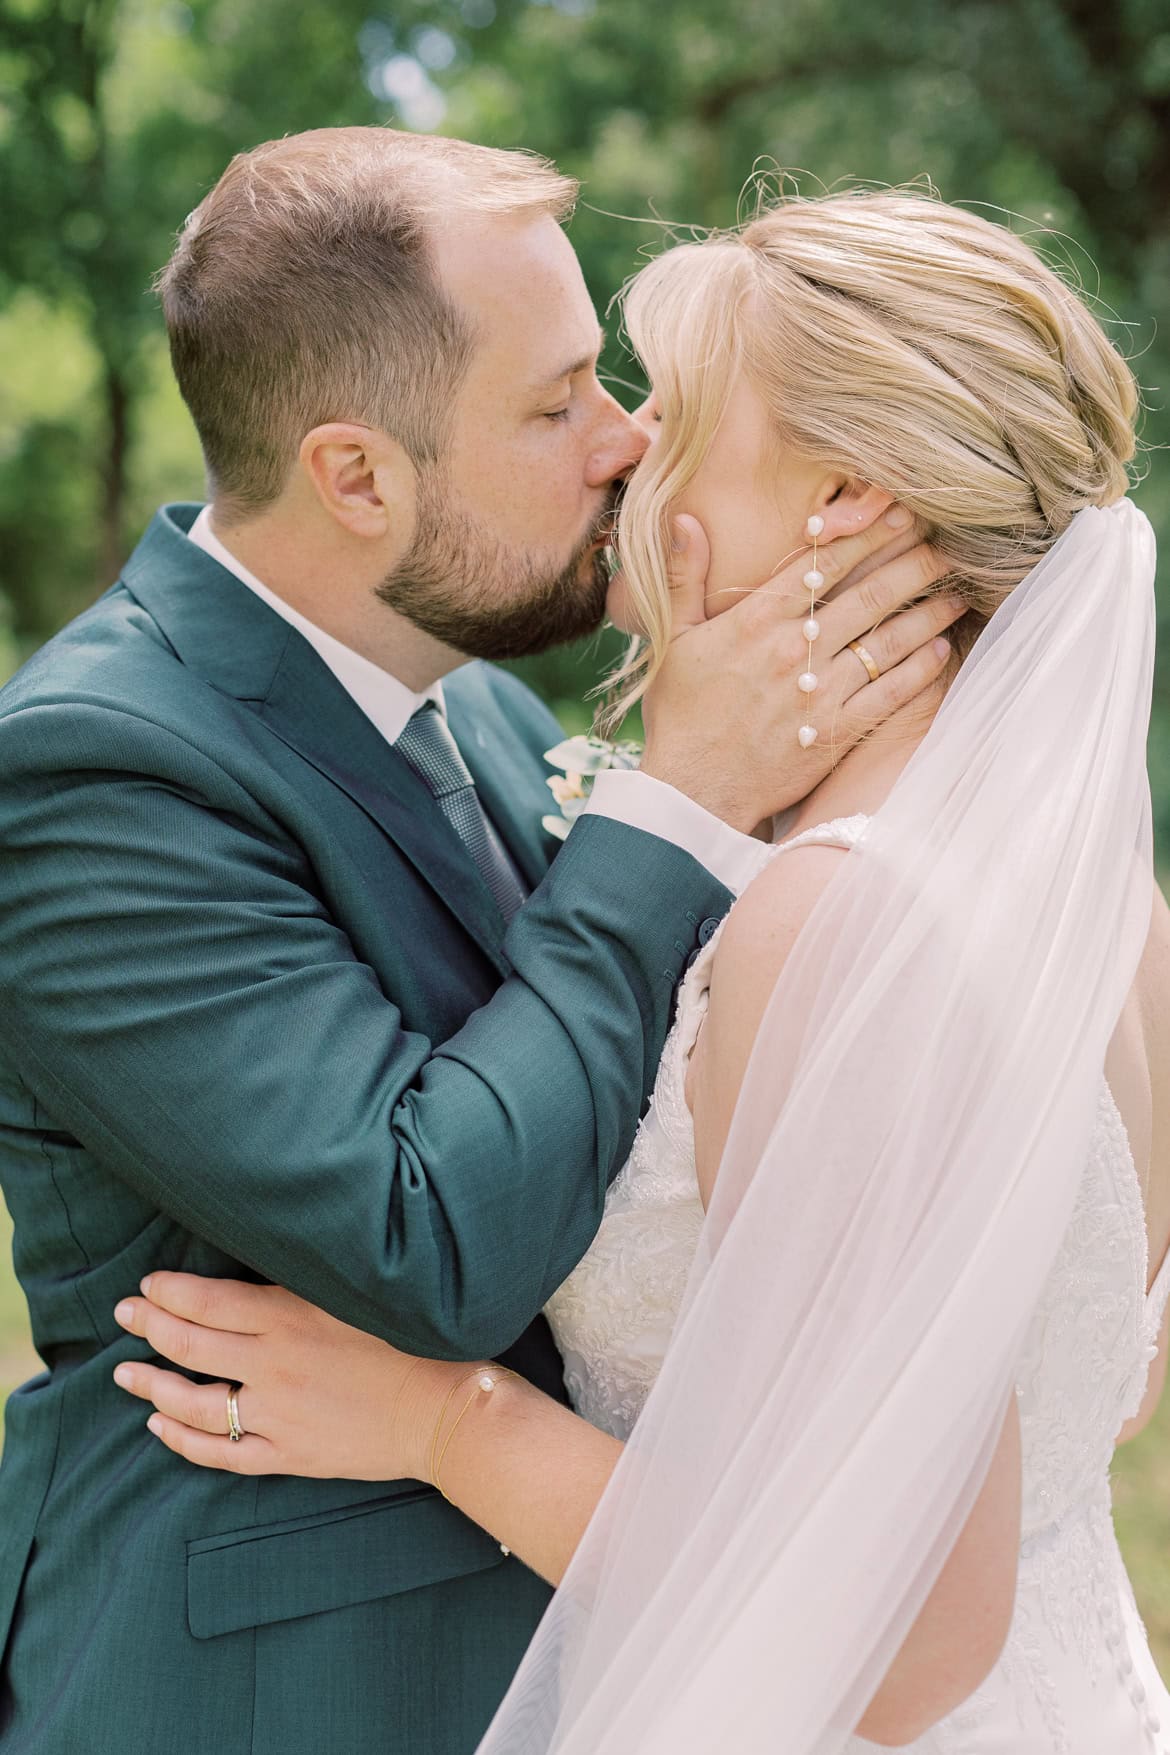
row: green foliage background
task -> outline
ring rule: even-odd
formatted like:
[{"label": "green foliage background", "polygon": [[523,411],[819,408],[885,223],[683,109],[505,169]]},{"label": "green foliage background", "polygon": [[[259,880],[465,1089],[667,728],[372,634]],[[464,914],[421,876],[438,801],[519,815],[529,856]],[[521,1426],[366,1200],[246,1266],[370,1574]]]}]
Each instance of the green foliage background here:
[{"label": "green foliage background", "polygon": [[[1006,215],[1083,286],[1132,360],[1146,391],[1147,476],[1136,494],[1165,539],[1170,536],[1170,472],[1158,453],[1170,434],[1165,393],[1170,327],[1170,18],[1160,0],[871,0],[865,8],[834,0],[460,0],[329,0],[0,0],[0,677],[108,584],[159,500],[202,496],[199,450],[168,372],[164,334],[149,286],[178,226],[237,150],[305,126],[383,121],[545,151],[584,180],[584,199],[571,233],[599,308],[671,227],[730,223],[753,168],[799,172],[808,189],[850,181],[902,182],[928,176],[945,197]],[[1119,1519],[1152,1631],[1170,1668],[1170,1414],[1119,1462]],[[573,728],[585,723],[582,698],[605,660],[604,642],[526,663],[525,671]],[[1170,854],[1170,683],[1159,678],[1150,756],[1161,845]],[[17,1380],[29,1359],[19,1296],[0,1270],[0,1388]],[[615,342],[606,363],[619,379],[637,376]]]},{"label": "green foliage background", "polygon": [[[1170,435],[1164,386],[1170,334],[1170,29],[1161,0],[873,0],[863,9],[842,0],[555,0],[311,0],[297,8],[278,0],[0,0],[0,665],[10,667],[110,581],[158,500],[202,494],[199,452],[171,379],[150,278],[167,256],[175,229],[236,151],[294,129],[343,122],[393,122],[548,152],[585,183],[572,234],[600,309],[663,232],[655,217],[678,227],[731,222],[753,167],[801,172],[809,189],[855,179],[893,183],[929,177],[946,197],[1009,214],[1084,286],[1135,363],[1147,393],[1146,444],[1158,448]],[[534,682],[575,721],[602,660],[592,651],[555,654],[527,665]],[[1161,680],[1151,752],[1163,847],[1170,849],[1170,685]],[[1170,476],[1154,453],[1139,498],[1164,533],[1170,522]],[[608,365],[622,379],[637,376],[615,340]]]}]

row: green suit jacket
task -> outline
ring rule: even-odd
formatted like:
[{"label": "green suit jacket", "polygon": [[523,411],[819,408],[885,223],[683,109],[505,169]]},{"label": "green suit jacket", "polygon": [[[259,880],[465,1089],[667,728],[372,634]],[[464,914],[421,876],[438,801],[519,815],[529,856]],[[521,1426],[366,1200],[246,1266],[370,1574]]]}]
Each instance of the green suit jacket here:
[{"label": "green suit jacket", "polygon": [[146,1353],[113,1322],[113,1305],[152,1267],[266,1277],[408,1350],[455,1358],[498,1355],[557,1395],[560,1365],[539,1310],[596,1233],[607,1183],[626,1157],[666,1033],[674,986],[704,922],[725,913],[729,894],[693,860],[659,838],[598,818],[583,820],[560,852],[539,827],[554,720],[514,678],[471,664],[447,682],[449,719],[491,817],[535,894],[507,933],[475,866],[422,783],[375,730],[302,637],[185,536],[197,507],[161,510],[116,585],[0,691],[0,1179],[15,1221],[15,1254],[45,1372],[10,1398],[0,1488],[0,1730],[6,1755],[169,1755],[471,1755],[544,1607],[546,1587],[427,1487],[219,1475],[186,1466],[144,1432],[144,1410],[110,1381],[117,1361]]}]

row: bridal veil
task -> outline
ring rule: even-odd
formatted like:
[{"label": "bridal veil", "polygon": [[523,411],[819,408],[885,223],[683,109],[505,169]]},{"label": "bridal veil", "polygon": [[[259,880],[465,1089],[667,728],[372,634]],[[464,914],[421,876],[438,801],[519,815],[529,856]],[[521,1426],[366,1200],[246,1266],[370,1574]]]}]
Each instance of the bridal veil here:
[{"label": "bridal veil", "polygon": [[1143,514],[1128,501],[1083,512],[993,617],[887,802],[819,902],[776,986],[748,1069],[681,1316],[664,1368],[594,1521],[481,1748],[481,1755],[828,1755],[845,1744],[929,1593],[979,1491],[1000,1431],[1023,1338],[1072,1212],[1102,1085],[1106,1051],[1147,939],[1152,898],[1151,822],[1145,756],[1154,648],[1153,535]]}]

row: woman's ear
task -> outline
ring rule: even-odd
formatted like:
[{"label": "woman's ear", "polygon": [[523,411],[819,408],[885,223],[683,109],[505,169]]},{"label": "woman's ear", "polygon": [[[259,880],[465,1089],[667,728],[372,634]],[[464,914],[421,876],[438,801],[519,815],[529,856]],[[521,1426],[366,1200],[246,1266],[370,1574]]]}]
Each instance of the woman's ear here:
[{"label": "woman's ear", "polygon": [[895,495],[864,482],[850,479],[833,491],[831,484],[827,484],[824,499],[814,509],[825,521],[820,540],[826,543],[846,535],[856,535],[876,522],[894,503]]}]

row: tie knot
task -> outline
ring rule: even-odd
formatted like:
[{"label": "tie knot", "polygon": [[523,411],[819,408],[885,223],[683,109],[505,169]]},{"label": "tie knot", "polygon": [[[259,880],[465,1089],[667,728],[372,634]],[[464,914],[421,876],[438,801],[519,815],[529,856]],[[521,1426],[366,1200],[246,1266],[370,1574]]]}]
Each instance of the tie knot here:
[{"label": "tie knot", "polygon": [[444,798],[473,786],[473,781],[444,716],[433,701],[426,701],[413,715],[394,745],[436,798]]}]

